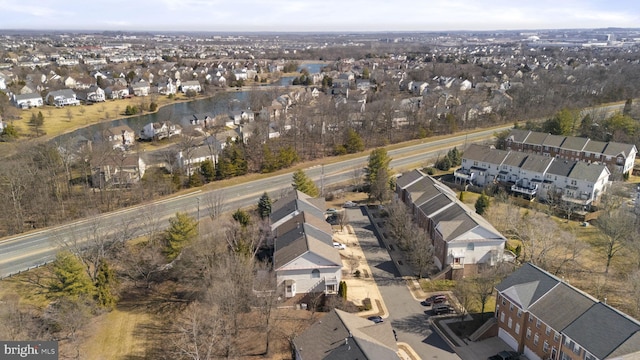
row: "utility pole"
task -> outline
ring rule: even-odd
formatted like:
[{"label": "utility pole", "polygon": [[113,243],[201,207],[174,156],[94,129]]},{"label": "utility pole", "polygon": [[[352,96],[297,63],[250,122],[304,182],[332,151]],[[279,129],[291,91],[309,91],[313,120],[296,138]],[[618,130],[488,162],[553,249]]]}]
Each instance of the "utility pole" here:
[{"label": "utility pole", "polygon": [[198,230],[198,234],[200,234],[200,197],[196,197],[197,205],[197,218]]},{"label": "utility pole", "polygon": [[323,196],[324,196],[324,166],[322,163],[321,168],[321,184],[320,195]]}]

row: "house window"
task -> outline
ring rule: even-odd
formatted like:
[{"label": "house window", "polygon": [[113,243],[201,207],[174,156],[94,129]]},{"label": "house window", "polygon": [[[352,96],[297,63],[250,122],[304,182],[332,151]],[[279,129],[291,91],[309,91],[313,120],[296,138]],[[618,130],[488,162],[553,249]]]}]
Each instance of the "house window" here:
[{"label": "house window", "polygon": [[504,322],[505,314],[504,312],[501,312],[500,319],[501,322]]},{"label": "house window", "polygon": [[512,304],[510,304],[510,311],[513,311],[514,307],[514,305]]},{"label": "house window", "polygon": [[529,315],[529,322],[533,322],[533,316],[531,315]]},{"label": "house window", "polygon": [[538,345],[539,339],[539,335],[536,333],[534,336],[534,345]]},{"label": "house window", "polygon": [[292,285],[287,285],[286,287],[286,291],[287,293],[291,293],[292,291]]},{"label": "house window", "polygon": [[467,250],[474,250],[474,243],[468,243],[467,246]]},{"label": "house window", "polygon": [[506,305],[506,301],[504,297],[502,299],[502,305]]},{"label": "house window", "polygon": [[538,328],[540,328],[541,324],[541,323],[540,319],[537,319],[536,326]]},{"label": "house window", "polygon": [[585,353],[585,360],[597,360],[597,358],[596,357],[592,355],[587,353],[586,355]]},{"label": "house window", "polygon": [[580,346],[576,343],[574,343],[573,351],[574,353],[579,355],[580,353]]},{"label": "house window", "polygon": [[517,316],[519,319],[522,315],[522,310],[520,309],[518,309]]},{"label": "house window", "polygon": [[551,330],[550,326],[547,326],[546,329],[546,335],[549,336],[551,332]]},{"label": "house window", "polygon": [[526,335],[526,337],[527,339],[531,337],[531,328],[527,328]]},{"label": "house window", "polygon": [[560,334],[557,332],[555,332],[554,336],[554,340],[555,342],[559,342],[560,338]]},{"label": "house window", "polygon": [[510,328],[512,327],[512,319],[513,318],[509,317],[507,326]]},{"label": "house window", "polygon": [[548,352],[549,346],[548,342],[545,340],[543,344],[543,352],[546,353]]},{"label": "house window", "polygon": [[314,269],[311,274],[311,277],[314,278],[320,278],[320,271],[318,269]]},{"label": "house window", "polygon": [[520,324],[518,323],[516,323],[515,329],[515,333],[518,334],[520,333]]}]

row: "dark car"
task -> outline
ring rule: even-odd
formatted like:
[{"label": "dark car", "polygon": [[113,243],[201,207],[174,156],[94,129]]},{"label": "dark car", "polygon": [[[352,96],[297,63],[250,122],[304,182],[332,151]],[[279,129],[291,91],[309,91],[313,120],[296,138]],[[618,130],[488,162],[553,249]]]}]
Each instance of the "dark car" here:
[{"label": "dark car", "polygon": [[455,310],[450,305],[446,304],[437,304],[433,306],[432,310],[431,310],[434,315],[448,314],[453,312]]},{"label": "dark car", "polygon": [[368,317],[368,320],[372,321],[377,324],[377,323],[381,323],[384,322],[383,318],[380,316],[372,316]]},{"label": "dark car", "polygon": [[518,360],[520,357],[519,353],[511,351],[501,351],[495,355],[489,357],[488,360]]},{"label": "dark car", "polygon": [[446,296],[441,294],[437,294],[427,298],[422,302],[421,301],[422,305],[427,306],[431,306],[437,304],[445,303],[447,300]]}]

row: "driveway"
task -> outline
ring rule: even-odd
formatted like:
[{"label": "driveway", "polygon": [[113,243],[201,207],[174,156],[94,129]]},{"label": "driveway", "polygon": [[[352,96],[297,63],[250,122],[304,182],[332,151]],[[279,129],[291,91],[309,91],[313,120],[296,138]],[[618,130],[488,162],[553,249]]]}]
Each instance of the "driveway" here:
[{"label": "driveway", "polygon": [[421,305],[418,300],[414,299],[405,282],[401,277],[389,254],[375,234],[369,219],[363,209],[347,209],[349,222],[353,228],[380,292],[389,314],[385,321],[389,321],[397,332],[399,342],[407,343],[422,359],[459,360],[460,358],[437,333],[432,330],[428,321],[428,317],[425,313],[426,308]]}]

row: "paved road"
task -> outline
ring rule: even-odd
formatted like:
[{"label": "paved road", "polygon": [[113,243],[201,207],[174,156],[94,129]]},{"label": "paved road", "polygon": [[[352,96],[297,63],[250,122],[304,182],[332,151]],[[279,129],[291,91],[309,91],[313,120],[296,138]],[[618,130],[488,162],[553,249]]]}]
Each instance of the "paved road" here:
[{"label": "paved road", "polygon": [[404,281],[400,276],[386,249],[374,234],[372,225],[362,209],[347,209],[349,221],[354,230],[369,266],[372,272],[389,313],[388,318],[384,321],[390,321],[398,336],[398,341],[408,343],[422,359],[459,360],[460,358],[446,343],[439,335],[430,328],[428,321],[428,315],[424,313],[425,309],[411,294]]},{"label": "paved road", "polygon": [[[152,225],[139,220],[151,211],[162,229],[168,226],[167,219],[175,215],[177,211],[184,212],[196,217],[200,208],[203,216],[206,216],[207,199],[213,191],[206,192],[198,190],[192,193],[110,213],[103,214],[91,219],[78,220],[71,223],[30,233],[4,239],[0,241],[0,279],[45,263],[53,260],[62,240],[67,241],[72,240],[81,245],[98,229],[104,235],[117,236],[117,232],[124,227],[128,229],[125,240],[147,233]],[[466,144],[486,141],[491,138],[494,132],[510,128],[511,124],[502,127],[468,133],[437,140],[427,139],[421,143],[387,151],[392,159],[390,166],[397,172],[431,164],[437,156],[446,154],[447,150],[454,147],[462,147]],[[224,194],[225,202],[224,210],[231,210],[256,204],[262,193],[267,191],[272,198],[278,198],[281,190],[290,188],[292,172],[231,186],[218,191]],[[365,166],[369,155],[343,161],[305,169],[306,173],[319,185],[326,187],[340,183],[347,183],[353,181],[355,170],[360,170]],[[621,109],[623,105],[616,105],[601,106],[600,111],[610,113]]]}]

